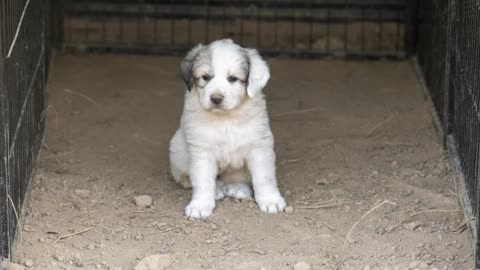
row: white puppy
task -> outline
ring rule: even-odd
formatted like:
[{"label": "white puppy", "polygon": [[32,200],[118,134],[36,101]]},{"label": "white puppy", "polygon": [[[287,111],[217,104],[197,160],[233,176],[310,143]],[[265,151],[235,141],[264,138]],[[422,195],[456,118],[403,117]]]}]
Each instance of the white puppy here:
[{"label": "white puppy", "polygon": [[214,41],[206,46],[200,44],[191,50],[181,64],[181,69],[187,88],[181,124],[170,143],[170,154],[171,172],[175,180],[184,186],[193,188],[192,198],[185,210],[186,215],[193,218],[205,218],[211,215],[215,205],[215,200],[226,196],[240,199],[253,196],[249,183],[253,184],[255,200],[263,212],[276,213],[283,210],[286,204],[277,187],[275,163],[274,140],[269,124],[265,99],[261,91],[265,86],[270,77],[269,68],[256,50],[242,48],[229,39]]}]

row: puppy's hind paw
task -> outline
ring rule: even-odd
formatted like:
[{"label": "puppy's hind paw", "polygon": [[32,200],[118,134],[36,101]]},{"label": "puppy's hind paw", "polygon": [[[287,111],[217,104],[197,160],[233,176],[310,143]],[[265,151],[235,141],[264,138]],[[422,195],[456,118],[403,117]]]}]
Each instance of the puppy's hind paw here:
[{"label": "puppy's hind paw", "polygon": [[259,207],[261,211],[268,213],[276,214],[277,213],[282,211],[286,207],[286,203],[282,196],[279,194],[275,194],[277,195],[256,197],[256,200]]},{"label": "puppy's hind paw", "polygon": [[185,213],[187,217],[197,219],[205,219],[211,215],[215,206],[214,204],[207,204],[200,202],[191,202],[186,206],[185,211]]},{"label": "puppy's hind paw", "polygon": [[252,191],[248,184],[242,183],[237,183],[235,184],[225,184],[223,187],[223,194],[228,197],[235,198],[241,200],[252,197]]}]

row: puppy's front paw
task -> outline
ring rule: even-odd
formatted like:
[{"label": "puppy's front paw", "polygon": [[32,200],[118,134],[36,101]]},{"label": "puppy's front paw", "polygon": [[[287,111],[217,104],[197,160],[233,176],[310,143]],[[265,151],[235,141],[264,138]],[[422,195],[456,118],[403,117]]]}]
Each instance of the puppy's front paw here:
[{"label": "puppy's front paw", "polygon": [[282,211],[286,207],[286,203],[282,196],[278,193],[279,194],[264,196],[256,196],[256,201],[259,207],[263,212],[270,213],[277,213]]},{"label": "puppy's front paw", "polygon": [[215,204],[210,203],[198,202],[199,201],[194,202],[192,201],[186,206],[185,211],[186,216],[192,218],[200,219],[204,219],[208,217],[212,214]]}]

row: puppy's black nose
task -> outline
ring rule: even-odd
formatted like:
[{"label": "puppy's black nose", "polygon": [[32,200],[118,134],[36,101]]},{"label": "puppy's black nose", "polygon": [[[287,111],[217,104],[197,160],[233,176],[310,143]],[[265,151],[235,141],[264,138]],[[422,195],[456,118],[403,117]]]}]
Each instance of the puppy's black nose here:
[{"label": "puppy's black nose", "polygon": [[223,101],[224,97],[223,95],[218,94],[214,94],[210,96],[211,101],[213,104],[218,105]]}]

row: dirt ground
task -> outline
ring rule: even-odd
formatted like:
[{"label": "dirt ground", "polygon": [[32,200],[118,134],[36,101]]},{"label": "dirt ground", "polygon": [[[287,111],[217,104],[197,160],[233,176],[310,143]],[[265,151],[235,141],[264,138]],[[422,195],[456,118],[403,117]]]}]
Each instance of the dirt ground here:
[{"label": "dirt ground", "polygon": [[[292,269],[305,269],[298,262],[304,262],[314,269],[472,269],[473,259],[468,230],[461,230],[464,219],[456,194],[456,184],[432,125],[431,109],[426,101],[411,64],[407,62],[367,62],[268,60],[272,70],[272,78],[266,90],[272,127],[276,140],[279,185],[292,211],[275,215],[261,213],[254,202],[227,199],[218,203],[213,216],[207,221],[189,221],[182,214],[191,194],[174,183],[167,175],[168,142],[178,126],[182,107],[184,86],[177,74],[180,58],[118,55],[56,55],[48,90],[47,133],[38,170],[32,188],[16,258],[18,263],[30,265],[29,269],[133,269],[142,258],[154,254],[165,254],[171,261],[166,269],[224,269],[269,270]],[[135,206],[133,198],[140,195],[152,196],[154,204],[149,208]]]}]

